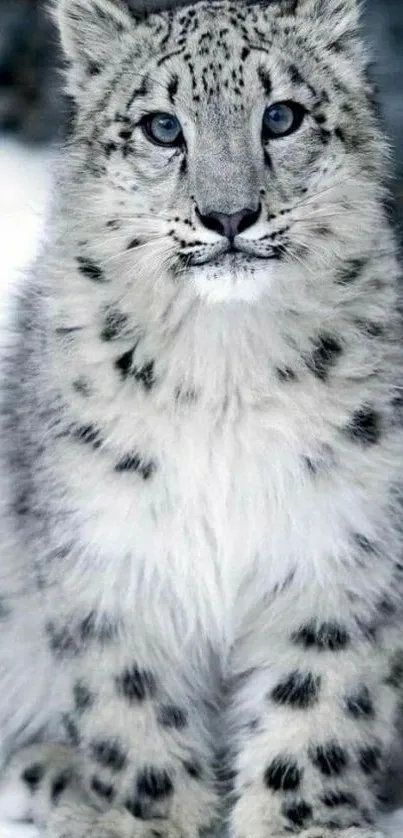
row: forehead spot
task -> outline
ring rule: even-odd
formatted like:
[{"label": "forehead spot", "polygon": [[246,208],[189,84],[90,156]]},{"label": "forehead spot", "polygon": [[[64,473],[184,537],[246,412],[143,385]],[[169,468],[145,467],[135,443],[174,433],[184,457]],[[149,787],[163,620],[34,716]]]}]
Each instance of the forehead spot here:
[{"label": "forehead spot", "polygon": [[171,103],[174,103],[174,100],[178,90],[179,83],[179,79],[177,75],[176,74],[171,77],[171,78],[168,85],[168,96]]},{"label": "forehead spot", "polygon": [[270,96],[272,92],[272,84],[271,80],[270,75],[267,69],[259,67],[258,74],[260,81],[267,96]]}]

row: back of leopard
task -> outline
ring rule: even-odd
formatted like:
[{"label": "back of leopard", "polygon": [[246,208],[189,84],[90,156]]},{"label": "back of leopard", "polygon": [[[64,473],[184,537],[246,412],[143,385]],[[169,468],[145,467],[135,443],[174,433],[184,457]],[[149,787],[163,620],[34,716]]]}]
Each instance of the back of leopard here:
[{"label": "back of leopard", "polygon": [[269,3],[204,0],[172,10],[133,13],[122,0],[57,0],[55,9],[68,62],[68,89],[77,109],[72,133],[64,149],[48,242],[15,304],[4,376],[2,420],[3,498],[1,575],[0,734],[6,763],[0,794],[0,810],[17,819],[31,818],[55,838],[123,838],[194,838],[224,816],[231,838],[278,838],[291,832],[307,838],[377,838],[380,790],[392,743],[402,670],[401,397],[401,323],[396,246],[387,211],[388,149],[376,119],[355,0],[285,0]]}]

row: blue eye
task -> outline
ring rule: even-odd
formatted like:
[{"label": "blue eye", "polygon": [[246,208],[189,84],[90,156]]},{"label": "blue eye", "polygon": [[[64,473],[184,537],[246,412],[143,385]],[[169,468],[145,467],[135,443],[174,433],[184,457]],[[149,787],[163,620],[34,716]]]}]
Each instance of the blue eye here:
[{"label": "blue eye", "polygon": [[297,130],[300,126],[303,120],[305,113],[305,109],[300,104],[290,101],[276,103],[266,108],[263,118],[263,139],[272,139],[286,136]]},{"label": "blue eye", "polygon": [[170,147],[181,145],[183,141],[182,129],[179,121],[175,116],[164,113],[148,114],[142,121],[143,129],[147,137],[153,142],[158,145]]}]

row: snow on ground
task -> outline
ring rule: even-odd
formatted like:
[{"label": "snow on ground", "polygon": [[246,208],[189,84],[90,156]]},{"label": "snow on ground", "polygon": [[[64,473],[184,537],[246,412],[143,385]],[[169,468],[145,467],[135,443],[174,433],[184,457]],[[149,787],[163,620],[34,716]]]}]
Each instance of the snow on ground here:
[{"label": "snow on ground", "polygon": [[0,318],[4,311],[7,290],[18,277],[22,270],[33,260],[41,234],[44,215],[51,182],[51,155],[48,151],[27,148],[3,139],[0,144]]}]

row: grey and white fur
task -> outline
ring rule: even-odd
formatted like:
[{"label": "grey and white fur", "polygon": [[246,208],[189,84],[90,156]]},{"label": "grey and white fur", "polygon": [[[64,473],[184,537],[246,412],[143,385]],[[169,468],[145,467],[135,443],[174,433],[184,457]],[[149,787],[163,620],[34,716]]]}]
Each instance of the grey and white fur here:
[{"label": "grey and white fur", "polygon": [[[55,11],[69,65],[68,90],[76,102],[75,126],[64,150],[47,243],[11,314],[9,347],[4,356],[2,426],[3,492],[1,576],[0,729],[4,760],[0,804],[12,818],[31,818],[53,838],[193,838],[222,823],[231,838],[278,838],[294,832],[304,838],[379,838],[382,778],[397,737],[397,712],[403,675],[402,356],[398,253],[388,211],[388,148],[377,122],[355,0],[286,0],[270,3],[205,0],[174,11],[132,14],[120,0],[58,0]],[[267,108],[277,102],[298,103],[302,124],[287,136],[268,139],[261,126]],[[183,140],[175,146],[157,145],[145,129],[148,113],[178,118]]]}]

